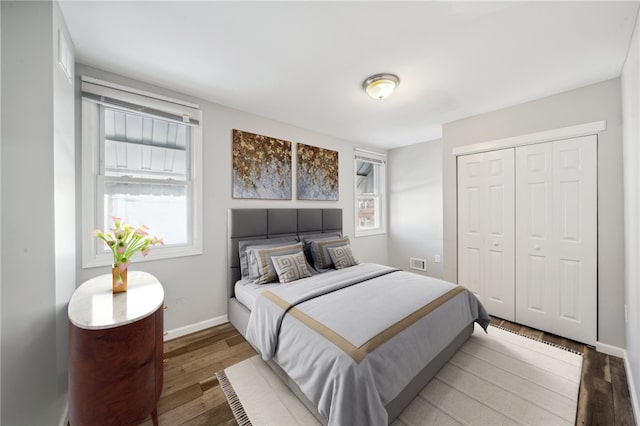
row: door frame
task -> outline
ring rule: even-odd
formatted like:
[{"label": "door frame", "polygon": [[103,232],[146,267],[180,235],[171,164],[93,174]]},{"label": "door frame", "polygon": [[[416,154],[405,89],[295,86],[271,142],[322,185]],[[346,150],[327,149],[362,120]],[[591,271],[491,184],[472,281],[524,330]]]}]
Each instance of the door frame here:
[{"label": "door frame", "polygon": [[607,120],[593,122],[587,123],[544,131],[526,134],[513,137],[489,141],[456,147],[452,148],[452,154],[457,157],[458,156],[502,149],[507,148],[514,148],[520,146],[550,142],[563,139],[567,139],[595,134],[607,130]]}]

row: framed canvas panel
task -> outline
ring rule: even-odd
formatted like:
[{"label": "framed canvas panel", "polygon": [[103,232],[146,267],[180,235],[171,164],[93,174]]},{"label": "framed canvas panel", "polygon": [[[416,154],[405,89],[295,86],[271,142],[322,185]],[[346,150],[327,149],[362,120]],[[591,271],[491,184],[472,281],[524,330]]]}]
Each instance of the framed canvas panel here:
[{"label": "framed canvas panel", "polygon": [[237,199],[271,199],[292,200],[292,153],[291,142],[234,129],[232,137],[232,198]]},{"label": "framed canvas panel", "polygon": [[297,200],[311,200],[338,201],[339,197],[339,162],[338,151],[331,150],[313,146],[297,143]]}]

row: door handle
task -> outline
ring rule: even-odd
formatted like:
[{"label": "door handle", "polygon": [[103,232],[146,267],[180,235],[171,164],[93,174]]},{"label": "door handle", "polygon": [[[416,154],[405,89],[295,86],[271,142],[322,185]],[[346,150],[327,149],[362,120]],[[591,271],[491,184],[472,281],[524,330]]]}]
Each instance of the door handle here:
[{"label": "door handle", "polygon": [[493,246],[498,247],[499,245],[500,244],[496,241],[494,241],[493,244]]},{"label": "door handle", "polygon": [[534,250],[538,251],[540,250],[540,246],[539,245],[535,245],[534,248]]}]

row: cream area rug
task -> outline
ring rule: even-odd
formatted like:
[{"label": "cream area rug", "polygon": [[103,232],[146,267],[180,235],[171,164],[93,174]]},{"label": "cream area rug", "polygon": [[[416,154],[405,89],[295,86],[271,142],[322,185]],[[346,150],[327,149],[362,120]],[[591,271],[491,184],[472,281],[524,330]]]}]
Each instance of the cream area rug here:
[{"label": "cream area rug", "polygon": [[[583,356],[491,326],[487,335],[477,324],[473,335],[399,416],[392,425],[513,425],[518,424],[541,425],[574,425]],[[239,425],[318,425],[318,421],[260,358],[255,356],[218,373],[218,378]]]}]

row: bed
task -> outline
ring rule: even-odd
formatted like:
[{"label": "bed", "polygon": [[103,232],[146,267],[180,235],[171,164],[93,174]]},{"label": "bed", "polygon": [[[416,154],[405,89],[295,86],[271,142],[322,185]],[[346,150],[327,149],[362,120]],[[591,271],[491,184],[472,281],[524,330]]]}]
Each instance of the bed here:
[{"label": "bed", "polygon": [[258,351],[267,363],[318,419],[322,424],[387,424],[392,422],[473,332],[473,323],[478,322],[485,328],[490,320],[483,307],[471,293],[457,285],[380,265],[363,264],[313,275],[286,285],[272,284],[253,285],[242,277],[241,269],[246,267],[239,255],[239,248],[258,242],[265,247],[279,246],[291,241],[312,239],[327,240],[342,233],[342,209],[230,209],[228,213],[228,316],[231,323]]}]

